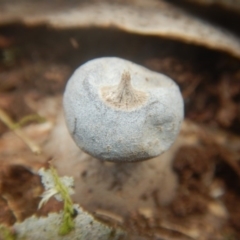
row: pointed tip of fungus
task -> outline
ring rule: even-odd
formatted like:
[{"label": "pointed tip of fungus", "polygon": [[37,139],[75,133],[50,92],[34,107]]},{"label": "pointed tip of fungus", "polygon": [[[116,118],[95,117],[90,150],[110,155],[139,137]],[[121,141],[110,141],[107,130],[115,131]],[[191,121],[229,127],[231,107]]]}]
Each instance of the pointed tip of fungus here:
[{"label": "pointed tip of fungus", "polygon": [[146,102],[147,98],[147,94],[134,88],[131,83],[131,76],[129,72],[125,70],[122,74],[121,79],[119,84],[114,86],[106,86],[101,89],[101,96],[105,103],[109,106],[119,110],[133,110],[141,106]]}]

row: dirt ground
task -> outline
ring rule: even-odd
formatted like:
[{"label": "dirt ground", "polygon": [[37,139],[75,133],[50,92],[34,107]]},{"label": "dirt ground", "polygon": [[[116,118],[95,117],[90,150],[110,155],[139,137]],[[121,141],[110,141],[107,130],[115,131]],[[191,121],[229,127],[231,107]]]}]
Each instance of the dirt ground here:
[{"label": "dirt ground", "polygon": [[[61,96],[68,78],[77,67],[88,60],[103,56],[115,56],[127,59],[169,76],[175,80],[179,85],[185,101],[185,118],[200,129],[197,133],[199,141],[198,145],[193,147],[182,147],[175,156],[173,167],[178,176],[179,184],[176,196],[169,206],[161,206],[153,193],[157,209],[156,217],[152,218],[144,211],[128,215],[120,225],[140,237],[136,239],[221,239],[235,240],[240,239],[240,124],[240,60],[223,53],[169,39],[129,34],[112,29],[87,29],[55,30],[45,26],[33,27],[25,27],[21,25],[9,25],[0,27],[0,107],[16,122],[26,115],[34,114],[38,111],[36,106],[47,99]],[[12,137],[8,138],[9,129],[0,121],[0,194],[0,223],[11,225],[17,220],[22,220],[37,212],[37,208],[43,188],[36,172],[39,167],[44,165],[49,160],[45,155],[36,156],[18,142],[11,142]],[[38,214],[43,215],[54,208],[56,212],[61,206],[52,199]],[[29,135],[41,142],[41,136],[34,127],[37,123],[32,123],[28,130]],[[54,120],[57,107],[53,106],[54,111],[44,115]],[[202,232],[202,238],[195,237],[194,231]],[[112,222],[108,219],[98,216],[103,221]],[[163,219],[168,219],[167,224]]]}]

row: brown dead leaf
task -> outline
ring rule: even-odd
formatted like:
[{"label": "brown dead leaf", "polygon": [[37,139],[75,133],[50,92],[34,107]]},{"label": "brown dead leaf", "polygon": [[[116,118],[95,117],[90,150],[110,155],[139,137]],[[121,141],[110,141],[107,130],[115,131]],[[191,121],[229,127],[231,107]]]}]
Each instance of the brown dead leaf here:
[{"label": "brown dead leaf", "polygon": [[235,11],[240,11],[240,1],[238,0],[186,0],[190,2],[197,3],[207,5],[216,5],[228,8]]},{"label": "brown dead leaf", "polygon": [[0,174],[0,193],[2,197],[7,203],[7,204],[16,218],[16,219],[20,221],[25,219],[26,217],[30,216],[36,212],[37,208],[40,198],[41,193],[43,192],[43,188],[41,185],[40,177],[34,174],[28,169],[22,165],[7,165],[3,164],[5,165],[1,165]]},{"label": "brown dead leaf", "polygon": [[4,1],[0,3],[0,9],[4,9],[0,13],[0,25],[21,22],[27,25],[37,25],[46,24],[52,27],[61,29],[66,28],[81,28],[92,27],[109,28],[114,27],[128,32],[145,35],[153,35],[173,39],[177,39],[184,42],[200,45],[210,48],[227,52],[237,57],[240,57],[240,43],[238,38],[225,30],[223,30],[188,13],[175,6],[162,0],[152,0],[118,1],[113,3],[107,0],[103,1],[91,1],[79,3],[73,2],[62,2],[54,1],[33,1],[35,2],[16,1],[13,5],[13,2]]}]

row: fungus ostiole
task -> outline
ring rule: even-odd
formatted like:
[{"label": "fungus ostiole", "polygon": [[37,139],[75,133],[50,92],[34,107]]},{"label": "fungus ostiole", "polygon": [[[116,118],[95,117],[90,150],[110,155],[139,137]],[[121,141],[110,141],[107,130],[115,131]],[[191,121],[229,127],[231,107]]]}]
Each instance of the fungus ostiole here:
[{"label": "fungus ostiole", "polygon": [[65,116],[68,128],[75,142],[82,150],[99,159],[118,162],[129,161],[137,161],[149,159],[157,156],[167,150],[174,141],[178,133],[183,117],[183,100],[178,87],[173,80],[162,74],[154,72],[131,62],[123,59],[112,57],[105,57],[92,60],[79,67],[69,80],[64,95],[64,106]]}]

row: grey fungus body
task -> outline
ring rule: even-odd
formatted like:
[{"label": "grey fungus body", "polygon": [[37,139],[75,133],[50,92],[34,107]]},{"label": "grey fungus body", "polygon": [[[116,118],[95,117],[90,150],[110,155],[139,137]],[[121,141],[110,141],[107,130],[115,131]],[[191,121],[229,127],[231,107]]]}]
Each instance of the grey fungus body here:
[{"label": "grey fungus body", "polygon": [[173,80],[162,74],[156,73],[129,61],[118,58],[110,57],[106,57],[89,61],[77,69],[68,82],[64,95],[64,106],[65,116],[68,128],[75,142],[82,150],[99,159],[118,162],[129,161],[139,161],[149,159],[157,156],[167,150],[174,141],[178,133],[183,117],[183,102],[181,94],[178,87]]}]

